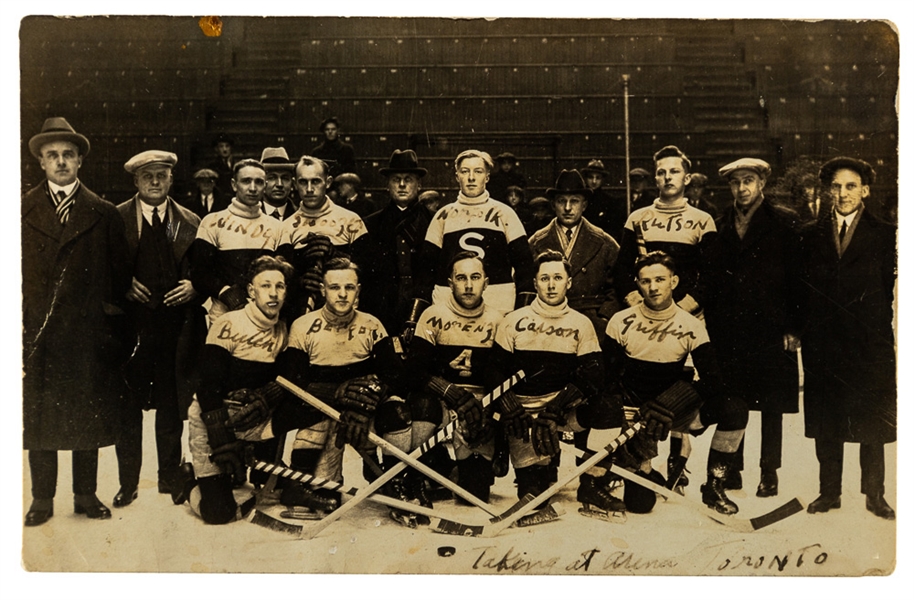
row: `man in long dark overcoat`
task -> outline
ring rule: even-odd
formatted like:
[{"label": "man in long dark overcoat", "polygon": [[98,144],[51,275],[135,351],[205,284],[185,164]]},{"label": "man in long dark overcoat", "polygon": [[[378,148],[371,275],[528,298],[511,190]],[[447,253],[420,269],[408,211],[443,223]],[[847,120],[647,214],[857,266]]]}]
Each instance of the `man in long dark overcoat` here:
[{"label": "man in long dark overcoat", "polygon": [[58,450],[72,450],[75,511],[95,519],[110,518],[110,511],[96,497],[98,448],[116,443],[120,406],[123,401],[122,352],[119,333],[123,328],[121,304],[130,283],[124,223],[114,206],[87,189],[76,175],[90,148],[89,141],[74,130],[64,118],[47,118],[41,132],[30,139],[29,148],[46,173],[47,181],[23,195],[21,207],[23,298],[23,387],[24,447],[29,453],[33,501],[24,521],[27,526],[41,525],[53,515],[53,500],[56,490]]},{"label": "man in long dark overcoat", "polygon": [[[796,350],[801,326],[800,301],[801,281],[799,237],[787,213],[776,208],[765,198],[763,191],[771,170],[767,162],[754,158],[742,158],[721,168],[719,174],[728,181],[735,201],[723,213],[718,223],[718,241],[705,268],[708,278],[705,314],[710,339],[715,348],[722,373],[731,391],[745,401],[751,410],[761,411],[761,478],[756,494],[762,498],[778,494],[777,470],[781,465],[782,449],[783,413],[798,413],[798,374]],[[741,443],[736,466],[742,468],[743,447]]]},{"label": "man in long dark overcoat", "polygon": [[883,519],[894,519],[895,514],[884,498],[885,457],[884,445],[895,441],[897,412],[896,361],[893,321],[893,307],[896,273],[896,228],[877,219],[864,204],[875,176],[874,170],[866,162],[853,158],[839,157],[824,163],[819,174],[823,189],[830,193],[834,209],[821,214],[812,229],[804,235],[808,319],[801,341],[805,372],[804,397],[805,435],[814,439],[819,467],[819,497],[807,507],[810,513],[823,512],[840,507],[844,443],[860,443],[861,492],[866,495],[866,509]]}]

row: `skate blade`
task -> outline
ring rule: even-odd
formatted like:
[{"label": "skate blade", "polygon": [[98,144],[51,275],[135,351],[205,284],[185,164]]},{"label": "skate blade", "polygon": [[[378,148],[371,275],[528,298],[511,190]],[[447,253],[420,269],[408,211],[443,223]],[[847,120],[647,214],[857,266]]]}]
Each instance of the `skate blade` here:
[{"label": "skate blade", "polygon": [[558,520],[561,515],[565,514],[565,510],[560,503],[556,502],[544,508],[522,517],[515,522],[514,527],[527,527]]},{"label": "skate blade", "polygon": [[626,523],[627,519],[626,513],[622,511],[607,511],[586,504],[578,509],[579,514],[588,517],[597,519],[616,524],[622,524]]},{"label": "skate blade", "polygon": [[299,520],[320,520],[327,516],[328,513],[321,511],[316,511],[302,507],[292,507],[281,512],[280,517]]}]

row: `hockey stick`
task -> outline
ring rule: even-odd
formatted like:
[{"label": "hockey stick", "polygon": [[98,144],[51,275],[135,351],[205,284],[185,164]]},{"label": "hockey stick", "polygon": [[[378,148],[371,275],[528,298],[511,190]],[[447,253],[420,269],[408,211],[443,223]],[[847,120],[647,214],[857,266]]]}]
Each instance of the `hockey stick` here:
[{"label": "hockey stick", "polygon": [[[461,535],[492,537],[503,531],[520,519],[535,510],[536,506],[550,498],[570,482],[607,457],[639,431],[643,427],[643,423],[637,422],[613,440],[604,448],[563,477],[559,477],[555,483],[536,497],[528,494],[506,512],[507,516],[495,523],[484,526],[481,530],[460,532]],[[432,527],[437,531],[444,533],[456,533],[451,531],[448,523],[438,522]]]},{"label": "hockey stick", "polygon": [[613,464],[609,471],[627,480],[642,486],[670,500],[681,503],[725,526],[740,532],[752,532],[782,520],[804,509],[804,503],[798,498],[794,498],[785,504],[765,514],[749,519],[744,519],[723,514],[697,501],[688,498],[644,478],[637,476],[631,471]]},{"label": "hockey stick", "polygon": [[[369,433],[369,439],[399,458],[402,461],[359,492],[355,497],[343,504],[324,519],[313,526],[307,534],[313,537],[380,488],[408,466],[412,466],[422,473],[427,475],[447,488],[494,515],[493,508],[418,461],[422,454],[452,433],[456,427],[456,421],[450,424],[420,447],[408,455],[374,434]],[[340,413],[282,377],[278,377],[277,382],[295,395],[338,421]],[[481,401],[485,405],[493,401],[519,381],[525,375],[520,371],[487,394]]]}]

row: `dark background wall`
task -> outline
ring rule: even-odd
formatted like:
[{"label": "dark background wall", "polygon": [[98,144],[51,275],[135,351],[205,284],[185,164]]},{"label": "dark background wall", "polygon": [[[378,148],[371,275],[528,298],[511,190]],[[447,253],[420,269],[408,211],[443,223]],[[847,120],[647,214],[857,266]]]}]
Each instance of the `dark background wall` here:
[{"label": "dark background wall", "polygon": [[517,155],[534,195],[550,185],[561,168],[581,167],[591,158],[602,158],[612,175],[609,186],[624,190],[625,156],[623,75],[628,75],[631,166],[651,169],[651,154],[665,144],[678,144],[726,198],[715,172],[720,166],[744,154],[764,158],[780,173],[803,156],[814,162],[844,153],[871,161],[879,175],[873,205],[889,217],[897,204],[897,136],[898,37],[888,24],[880,22],[825,21],[691,20],[356,18],[224,18],[221,37],[205,37],[195,17],[108,17],[69,19],[28,17],[20,28],[22,179],[24,189],[41,181],[43,175],[25,145],[47,116],[63,115],[93,142],[80,176],[90,188],[117,202],[135,191],[122,165],[134,153],[154,147],[178,153],[177,182],[185,190],[191,173],[211,159],[211,138],[224,130],[236,139],[235,155],[259,157],[263,146],[284,145],[292,156],[307,153],[320,142],[317,126],[326,115],[341,118],[344,138],[355,146],[364,185],[376,192],[385,185],[376,172],[395,148],[413,147],[430,173],[423,185],[453,195],[452,159],[460,151],[473,146],[495,155],[508,150]]}]

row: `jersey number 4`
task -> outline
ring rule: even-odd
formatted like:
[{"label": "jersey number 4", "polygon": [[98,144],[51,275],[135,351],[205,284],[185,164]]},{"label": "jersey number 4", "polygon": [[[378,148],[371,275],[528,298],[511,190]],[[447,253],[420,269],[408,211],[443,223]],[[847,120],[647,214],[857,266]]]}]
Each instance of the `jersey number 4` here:
[{"label": "jersey number 4", "polygon": [[456,358],[449,363],[449,366],[453,369],[459,372],[459,377],[470,377],[472,374],[472,364],[471,366],[472,349],[464,349]]}]

